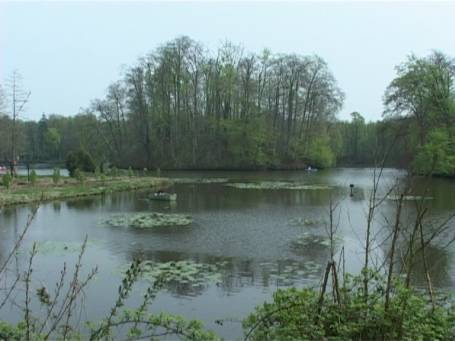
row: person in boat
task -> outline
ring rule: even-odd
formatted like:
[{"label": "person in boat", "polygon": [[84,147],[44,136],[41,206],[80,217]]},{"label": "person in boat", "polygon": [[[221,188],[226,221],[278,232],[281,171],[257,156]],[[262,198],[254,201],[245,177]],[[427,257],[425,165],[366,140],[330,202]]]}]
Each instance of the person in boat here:
[{"label": "person in boat", "polygon": [[157,189],[159,190],[155,193],[160,196],[165,194],[165,192],[161,189]]}]

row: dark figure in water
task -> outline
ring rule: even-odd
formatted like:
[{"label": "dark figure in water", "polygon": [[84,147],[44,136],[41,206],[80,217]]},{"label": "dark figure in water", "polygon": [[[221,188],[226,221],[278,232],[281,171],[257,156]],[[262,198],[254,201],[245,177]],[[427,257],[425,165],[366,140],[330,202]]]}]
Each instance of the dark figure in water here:
[{"label": "dark figure in water", "polygon": [[350,184],[350,195],[351,197],[355,194],[353,192],[354,184]]}]

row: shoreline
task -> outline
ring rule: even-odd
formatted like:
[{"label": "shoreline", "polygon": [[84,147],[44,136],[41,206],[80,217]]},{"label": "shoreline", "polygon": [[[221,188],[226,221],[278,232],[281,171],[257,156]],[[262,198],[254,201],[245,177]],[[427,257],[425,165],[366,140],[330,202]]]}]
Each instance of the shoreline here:
[{"label": "shoreline", "polygon": [[172,181],[168,178],[148,177],[107,177],[104,181],[93,178],[89,178],[82,184],[71,178],[66,178],[56,185],[52,183],[51,177],[38,177],[36,185],[32,185],[24,181],[16,181],[9,190],[1,186],[0,195],[0,208],[17,205],[58,200],[77,198],[102,195],[108,193],[127,191],[131,191],[150,188],[164,187],[172,185]]}]

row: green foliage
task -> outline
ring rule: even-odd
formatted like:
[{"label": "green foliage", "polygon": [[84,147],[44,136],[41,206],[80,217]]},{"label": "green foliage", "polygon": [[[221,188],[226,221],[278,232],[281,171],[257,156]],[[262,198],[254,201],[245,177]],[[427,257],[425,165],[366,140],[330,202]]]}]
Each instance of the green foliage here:
[{"label": "green foliage", "polygon": [[10,187],[12,182],[12,178],[9,172],[7,173],[5,173],[2,178],[2,182],[3,186],[7,188],[8,190]]},{"label": "green foliage", "polygon": [[74,177],[78,180],[81,185],[83,185],[85,180],[85,176],[84,172],[77,168],[76,168],[74,172]]},{"label": "green foliage", "polygon": [[131,166],[128,168],[128,175],[129,177],[133,177],[134,176],[134,172]]},{"label": "green foliage", "polygon": [[455,176],[455,160],[454,133],[453,129],[455,122],[455,90],[453,86],[455,79],[455,60],[439,52],[433,52],[430,56],[420,58],[413,56],[409,57],[407,61],[397,68],[397,76],[389,85],[384,97],[387,115],[408,115],[408,121],[413,125],[413,129],[407,131],[411,147],[409,148],[413,155],[413,169],[416,173]]},{"label": "green foliage", "polygon": [[26,329],[25,322],[20,322],[19,324],[15,325],[0,320],[0,340],[4,340],[19,341],[24,340],[26,336]]},{"label": "green foliage", "polygon": [[50,156],[51,155],[55,157],[58,152],[61,142],[61,137],[59,132],[58,129],[51,127],[52,128],[48,128],[44,136],[44,140],[46,147],[49,151]]},{"label": "green foliage", "polygon": [[117,167],[115,166],[113,166],[110,170],[110,175],[114,177],[117,177],[119,175],[119,171]]},{"label": "green foliage", "polygon": [[67,155],[66,162],[66,166],[69,172],[70,176],[75,177],[75,170],[78,169],[85,172],[94,172],[95,168],[94,162],[91,156],[84,150],[81,149],[75,152],[71,152]]},{"label": "green foliage", "polygon": [[95,168],[94,172],[95,176],[96,179],[100,179],[101,173],[101,169],[99,165],[98,164]]},{"label": "green foliage", "polygon": [[37,180],[37,174],[35,170],[33,169],[32,168],[30,175],[30,181],[32,185],[35,185]]},{"label": "green foliage", "polygon": [[347,278],[345,287],[340,290],[342,299],[340,304],[334,302],[332,293],[326,293],[321,304],[319,291],[312,289],[296,289],[278,290],[274,295],[272,303],[266,303],[256,308],[255,312],[244,320],[243,325],[246,334],[253,340],[308,340],[325,339],[348,340],[416,340],[452,340],[455,336],[455,313],[452,306],[438,306],[434,310],[423,295],[405,287],[398,281],[394,285],[388,309],[384,309],[385,295],[385,280],[376,277],[370,284],[371,290],[367,300],[363,294],[363,277],[359,276],[351,279]]},{"label": "green foliage", "polygon": [[433,174],[451,176],[455,175],[455,140],[451,138],[446,129],[439,128],[429,132],[426,143],[418,149],[417,154],[415,157],[413,165],[415,172],[421,174]]},{"label": "green foliage", "polygon": [[58,184],[59,183],[61,178],[60,169],[58,168],[54,168],[52,178],[54,184]]},{"label": "green foliage", "polygon": [[331,148],[329,139],[325,135],[320,137],[316,137],[311,141],[308,152],[307,151],[306,157],[309,163],[319,168],[326,168],[331,167],[335,165],[336,158]]},{"label": "green foliage", "polygon": [[134,260],[130,265],[125,274],[121,284],[118,289],[118,296],[116,301],[108,316],[98,324],[92,323],[88,324],[90,331],[90,340],[97,340],[114,338],[113,330],[118,326],[126,326],[128,335],[133,338],[139,338],[144,335],[151,335],[160,333],[164,335],[172,335],[177,338],[184,340],[216,341],[220,339],[213,333],[204,329],[202,323],[196,320],[187,320],[181,317],[162,312],[158,314],[147,313],[147,307],[152,301],[165,282],[163,276],[159,274],[153,279],[153,285],[149,287],[143,297],[143,301],[139,308],[135,309],[129,309],[125,308],[125,302],[128,298],[132,290],[134,285],[140,277],[144,269],[140,261]]},{"label": "green foliage", "polygon": [[256,168],[266,167],[272,164],[273,159],[269,142],[271,142],[271,136],[267,134],[266,127],[260,120],[252,118],[248,120],[223,120],[222,125],[225,130],[225,138],[227,145],[227,153],[228,157],[226,163],[237,167]]}]

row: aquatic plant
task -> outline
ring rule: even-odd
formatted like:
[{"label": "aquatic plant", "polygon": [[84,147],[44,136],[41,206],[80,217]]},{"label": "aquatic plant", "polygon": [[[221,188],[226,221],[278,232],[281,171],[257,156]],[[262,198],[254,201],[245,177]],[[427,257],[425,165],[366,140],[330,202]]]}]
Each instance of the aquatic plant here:
[{"label": "aquatic plant", "polygon": [[316,235],[308,233],[303,233],[302,235],[295,239],[290,242],[295,246],[303,247],[314,246],[326,247],[330,246],[330,239],[328,236],[324,235]]},{"label": "aquatic plant", "polygon": [[215,183],[213,184],[220,183],[226,183],[230,180],[226,178],[172,178],[172,182],[179,184],[210,184]]},{"label": "aquatic plant", "polygon": [[[60,241],[55,241],[48,240],[36,242],[37,250],[39,254],[44,255],[48,254],[59,255],[63,255],[69,253],[76,253],[80,252],[82,246],[82,242]],[[89,241],[86,244],[87,247],[93,244],[93,242]]]},{"label": "aquatic plant", "polygon": [[204,285],[208,283],[217,283],[221,282],[221,276],[220,269],[224,263],[209,264],[196,262],[191,260],[181,260],[179,261],[172,261],[161,263],[150,261],[145,261],[141,263],[141,273],[143,278],[153,283],[158,278],[162,279],[164,283],[172,283],[189,285],[195,287]]},{"label": "aquatic plant", "polygon": [[324,220],[320,219],[315,219],[299,217],[297,217],[289,220],[289,225],[294,226],[309,226],[322,225],[326,223]]},{"label": "aquatic plant", "polygon": [[[431,200],[434,198],[430,197],[423,196],[405,195],[403,195],[402,200],[407,201],[414,201],[427,200]],[[401,197],[400,195],[389,195],[388,194],[387,199],[395,201],[399,201]]]},{"label": "aquatic plant", "polygon": [[[148,308],[162,287],[164,283],[160,277],[155,278],[153,284],[147,289],[139,306],[133,308],[124,306],[132,291],[135,284],[142,273],[142,266],[139,260],[133,261],[124,273],[114,304],[107,315],[101,321],[87,321],[85,330],[81,331],[77,323],[72,320],[79,309],[79,304],[83,304],[83,293],[85,288],[94,278],[97,272],[96,267],[86,275],[81,275],[82,259],[86,249],[87,237],[80,246],[79,254],[73,272],[69,272],[65,262],[54,290],[48,290],[49,284],[40,282],[38,287],[34,291],[32,287],[33,261],[38,252],[37,244],[33,245],[26,270],[23,275],[24,289],[18,287],[22,276],[13,282],[0,306],[0,311],[8,298],[15,289],[25,292],[24,318],[16,324],[0,321],[0,340],[79,340],[83,339],[92,340],[108,340],[127,337],[129,340],[146,338],[153,339],[167,335],[172,338],[184,340],[216,341],[221,339],[212,332],[205,330],[201,322],[196,320],[188,320],[176,315],[169,314],[164,312],[154,313],[149,312]],[[30,225],[30,219],[22,235],[8,257],[5,264],[0,269],[0,275],[12,258],[12,254],[16,252],[26,231]],[[33,216],[37,213],[35,209]]]},{"label": "aquatic plant", "polygon": [[290,286],[294,285],[299,282],[313,283],[320,278],[321,265],[312,260],[305,260],[303,261],[270,262],[260,263],[261,269],[262,272],[266,272],[270,281],[279,285]]},{"label": "aquatic plant", "polygon": [[192,218],[189,216],[181,214],[169,214],[153,212],[151,213],[139,213],[127,215],[116,215],[105,221],[107,225],[118,227],[148,228],[166,227],[177,226],[186,226],[192,224]]},{"label": "aquatic plant", "polygon": [[276,181],[265,181],[261,182],[236,183],[229,183],[225,185],[228,186],[240,189],[251,189],[272,190],[330,190],[331,187],[324,185],[306,184],[290,182]]}]

